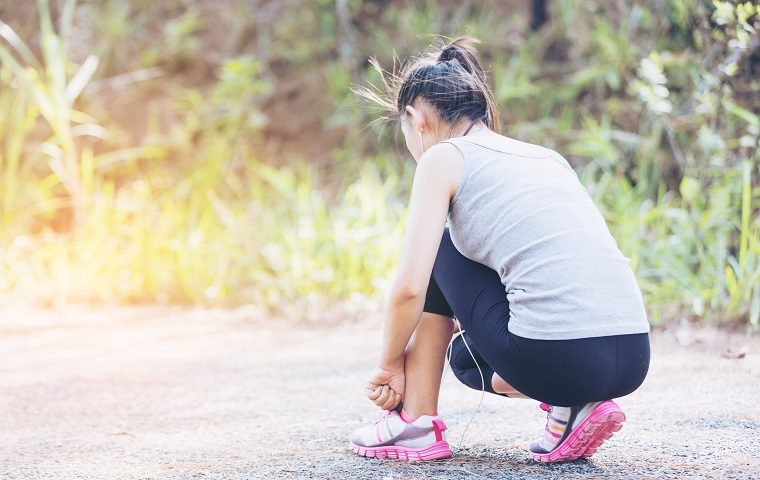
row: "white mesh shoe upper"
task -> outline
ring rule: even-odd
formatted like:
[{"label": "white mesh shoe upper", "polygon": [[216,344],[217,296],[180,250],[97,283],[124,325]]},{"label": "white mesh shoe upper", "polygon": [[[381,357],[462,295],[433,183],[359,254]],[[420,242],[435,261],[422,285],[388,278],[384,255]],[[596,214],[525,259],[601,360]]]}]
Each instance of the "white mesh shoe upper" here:
[{"label": "white mesh shoe upper", "polygon": [[441,428],[443,421],[441,416],[424,415],[411,423],[406,423],[395,410],[387,413],[373,425],[360,428],[353,432],[350,439],[354,444],[365,447],[374,447],[394,445],[412,448],[424,448],[434,444],[437,440],[436,428],[433,422],[439,421],[439,434],[444,441],[446,440],[445,425]]}]

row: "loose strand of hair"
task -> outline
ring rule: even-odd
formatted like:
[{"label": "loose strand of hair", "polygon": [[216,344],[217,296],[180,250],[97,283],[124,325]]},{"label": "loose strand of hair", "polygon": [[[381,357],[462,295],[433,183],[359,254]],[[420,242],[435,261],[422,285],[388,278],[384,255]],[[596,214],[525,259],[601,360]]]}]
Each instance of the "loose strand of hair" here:
[{"label": "loose strand of hair", "polygon": [[[445,76],[460,75],[465,83],[474,82],[474,87],[479,90],[486,102],[486,113],[483,117],[484,123],[492,130],[499,133],[500,127],[499,111],[493,92],[488,84],[488,77],[482,66],[479,53],[474,46],[481,43],[478,39],[467,36],[459,36],[447,43],[442,37],[438,37],[441,41],[436,53],[431,52],[402,63],[394,50],[392,71],[387,71],[382,68],[376,58],[371,58],[370,63],[380,76],[380,86],[370,83],[369,87],[355,85],[350,89],[359,96],[380,107],[386,113],[370,123],[372,125],[400,119],[404,114],[406,105],[402,105],[401,93],[403,88],[413,88],[415,92],[404,102],[410,104],[421,94],[418,90],[425,90],[424,83],[429,82],[433,84],[444,76],[412,79],[412,75],[417,75],[423,67],[431,68],[444,62],[455,61],[461,66],[459,73],[452,73],[452,68],[447,68]],[[445,94],[468,93],[470,89],[463,87],[461,91],[453,90]],[[430,96],[429,100],[434,100],[435,93],[429,90],[424,96]],[[407,84],[411,81],[418,83]]]},{"label": "loose strand of hair", "polygon": [[372,66],[378,73],[380,77],[380,86],[370,83],[369,86],[355,85],[351,86],[351,91],[372,104],[377,105],[380,109],[386,113],[372,121],[369,125],[374,125],[395,120],[396,114],[395,102],[394,100],[400,86],[401,79],[397,68],[398,63],[396,54],[394,52],[393,66],[391,71],[384,70],[380,65],[378,60],[374,57],[370,58],[369,61]]}]

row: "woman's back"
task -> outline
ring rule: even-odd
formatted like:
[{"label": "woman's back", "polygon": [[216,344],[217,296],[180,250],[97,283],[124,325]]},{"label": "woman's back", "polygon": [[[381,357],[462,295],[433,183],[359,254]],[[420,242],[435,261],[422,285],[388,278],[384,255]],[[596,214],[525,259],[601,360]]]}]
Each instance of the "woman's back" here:
[{"label": "woman's back", "polygon": [[609,232],[603,217],[567,162],[554,151],[493,134],[448,139],[461,152],[465,161],[464,175],[450,205],[449,220],[452,241],[462,254],[497,271],[505,286],[510,304],[509,330],[514,334],[533,339],[566,339],[649,332],[640,292],[627,259],[623,256]]}]

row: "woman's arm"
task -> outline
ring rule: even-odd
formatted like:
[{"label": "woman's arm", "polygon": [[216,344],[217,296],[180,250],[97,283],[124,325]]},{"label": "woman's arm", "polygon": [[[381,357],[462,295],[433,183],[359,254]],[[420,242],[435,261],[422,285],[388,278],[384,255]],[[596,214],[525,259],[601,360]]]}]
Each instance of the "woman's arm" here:
[{"label": "woman's arm", "polygon": [[[400,262],[390,296],[386,314],[381,352],[376,373],[367,385],[368,395],[376,404],[386,409],[395,407],[403,392],[403,373],[405,348],[421,317],[428,285],[446,221],[450,200],[456,192],[464,170],[464,160],[457,148],[449,144],[439,144],[429,149],[420,159],[416,170],[413,184],[409,219],[407,224]],[[374,383],[381,382],[385,377],[389,383]],[[388,389],[377,388],[388,384]],[[378,376],[378,371],[387,372]],[[396,377],[396,381],[391,381],[391,377]]]}]

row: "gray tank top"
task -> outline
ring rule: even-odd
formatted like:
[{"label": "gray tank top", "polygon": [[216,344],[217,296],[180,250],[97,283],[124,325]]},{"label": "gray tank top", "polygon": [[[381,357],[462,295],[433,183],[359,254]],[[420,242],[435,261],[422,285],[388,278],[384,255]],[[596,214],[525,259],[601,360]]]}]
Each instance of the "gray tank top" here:
[{"label": "gray tank top", "polygon": [[534,339],[572,339],[649,332],[649,327],[641,294],[629,263],[619,250],[601,214],[565,159],[552,150],[507,138],[496,147],[476,143],[481,140],[462,137],[445,141],[459,149],[465,159],[464,174],[455,195],[451,201],[448,220],[453,243],[464,256],[498,271],[505,288],[510,307],[509,331],[518,336]]}]

